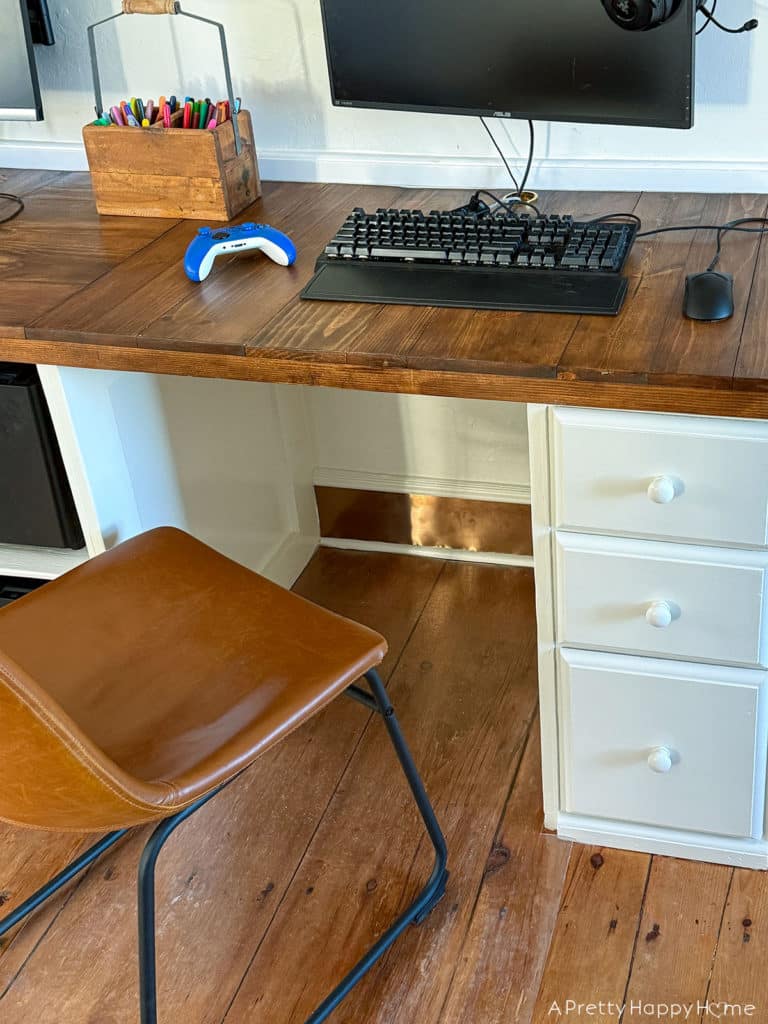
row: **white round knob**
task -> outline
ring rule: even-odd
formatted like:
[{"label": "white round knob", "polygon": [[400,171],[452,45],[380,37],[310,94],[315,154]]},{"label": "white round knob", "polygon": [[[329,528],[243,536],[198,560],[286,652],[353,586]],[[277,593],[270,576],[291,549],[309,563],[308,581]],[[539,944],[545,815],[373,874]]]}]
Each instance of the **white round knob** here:
[{"label": "white round knob", "polygon": [[668,504],[675,500],[683,491],[683,486],[681,481],[671,476],[657,476],[650,484],[648,488],[648,495],[651,501],[658,504]]},{"label": "white round knob", "polygon": [[645,615],[647,623],[656,628],[663,629],[668,628],[672,623],[675,617],[674,610],[671,604],[666,601],[654,601],[648,608]]},{"label": "white round knob", "polygon": [[666,774],[670,772],[673,766],[673,755],[669,748],[661,746],[653,748],[648,757],[648,764],[650,769],[654,772],[660,774]]}]

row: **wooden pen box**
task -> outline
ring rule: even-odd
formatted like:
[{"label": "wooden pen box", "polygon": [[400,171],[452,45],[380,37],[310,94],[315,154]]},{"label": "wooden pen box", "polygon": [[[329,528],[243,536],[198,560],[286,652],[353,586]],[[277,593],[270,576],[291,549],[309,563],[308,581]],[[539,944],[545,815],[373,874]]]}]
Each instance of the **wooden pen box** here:
[{"label": "wooden pen box", "polygon": [[243,149],[237,155],[232,122],[225,122],[213,130],[179,128],[182,112],[177,110],[170,130],[156,124],[147,129],[113,126],[85,126],[83,134],[99,214],[226,221],[234,218],[262,195],[250,113],[243,110],[237,115]]}]

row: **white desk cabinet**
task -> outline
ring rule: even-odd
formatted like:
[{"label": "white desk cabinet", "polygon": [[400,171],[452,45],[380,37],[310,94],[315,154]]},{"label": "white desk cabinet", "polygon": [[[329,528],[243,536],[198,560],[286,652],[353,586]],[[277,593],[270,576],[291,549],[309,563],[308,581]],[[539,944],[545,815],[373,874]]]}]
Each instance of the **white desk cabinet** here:
[{"label": "white desk cabinet", "polygon": [[765,825],[768,674],[768,624],[765,620],[768,504],[768,422],[531,406],[529,416],[539,636],[545,824],[564,837],[616,847],[768,869],[768,836]]}]

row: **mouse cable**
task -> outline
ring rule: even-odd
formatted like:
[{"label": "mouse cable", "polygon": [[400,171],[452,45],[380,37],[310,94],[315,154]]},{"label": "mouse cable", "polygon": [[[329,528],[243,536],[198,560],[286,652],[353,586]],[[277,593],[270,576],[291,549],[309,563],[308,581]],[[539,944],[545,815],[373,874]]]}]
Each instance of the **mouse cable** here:
[{"label": "mouse cable", "polygon": [[[721,256],[723,237],[726,233],[731,232],[749,233],[763,235],[768,234],[768,218],[744,218],[719,225],[696,225],[663,227],[639,233],[636,237],[638,239],[671,232],[702,231],[717,231],[717,247],[715,256],[706,270],[713,271],[718,264]],[[760,227],[746,227],[747,224],[760,224]]]},{"label": "mouse cable", "polygon": [[0,218],[0,225],[10,222],[21,214],[25,207],[24,201],[20,197],[13,194],[0,192],[0,200],[8,201],[17,204],[17,208],[7,216]]},{"label": "mouse cable", "polygon": [[[768,233],[768,218],[743,218],[738,220],[731,222],[718,230],[716,254],[707,269],[709,271],[713,271],[721,259],[723,237],[727,232],[735,230],[750,231],[763,235]],[[744,224],[759,223],[762,227],[749,229],[743,227]]]}]

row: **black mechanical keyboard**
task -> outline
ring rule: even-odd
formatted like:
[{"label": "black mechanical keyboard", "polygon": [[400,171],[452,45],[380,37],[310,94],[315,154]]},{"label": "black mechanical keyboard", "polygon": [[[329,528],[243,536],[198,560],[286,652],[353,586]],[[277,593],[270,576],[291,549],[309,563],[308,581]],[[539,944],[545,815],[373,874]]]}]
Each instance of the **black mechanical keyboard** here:
[{"label": "black mechanical keyboard", "polygon": [[637,233],[636,224],[619,221],[575,221],[572,216],[535,216],[505,212],[471,214],[433,211],[382,209],[370,214],[358,208],[348,217],[317,261],[315,276],[301,295],[307,299],[616,315],[622,306],[628,283],[621,273]]}]

